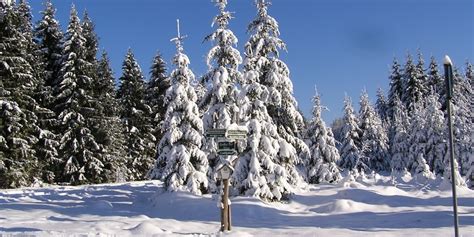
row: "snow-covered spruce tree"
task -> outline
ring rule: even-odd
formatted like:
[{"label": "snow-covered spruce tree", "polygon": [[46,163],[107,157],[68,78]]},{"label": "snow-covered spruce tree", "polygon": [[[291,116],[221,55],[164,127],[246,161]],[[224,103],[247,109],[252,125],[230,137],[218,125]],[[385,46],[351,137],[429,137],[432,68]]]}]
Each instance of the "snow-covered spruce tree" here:
[{"label": "snow-covered spruce tree", "polygon": [[284,42],[279,38],[280,34],[277,21],[272,17],[268,15],[268,11],[269,1],[257,0],[256,4],[258,11],[256,18],[249,24],[248,31],[252,34],[245,46],[246,56],[244,71],[255,70],[259,72],[258,82],[267,88],[269,95],[268,99],[264,102],[271,117],[273,122],[277,127],[279,136],[284,139],[280,141],[281,150],[278,154],[278,160],[280,164],[284,166],[288,174],[289,182],[295,185],[299,182],[299,175],[297,169],[297,165],[302,164],[309,156],[309,149],[302,139],[300,139],[304,126],[304,122],[303,117],[298,110],[296,101],[293,95],[293,88],[292,83],[289,77],[289,70],[285,63],[279,59],[279,49],[287,50]]},{"label": "snow-covered spruce tree", "polygon": [[100,148],[91,130],[91,126],[88,122],[88,118],[94,115],[94,109],[93,96],[90,88],[94,80],[88,76],[91,67],[91,64],[85,60],[85,39],[82,34],[82,28],[74,4],[71,9],[70,20],[65,38],[60,82],[56,90],[56,109],[60,123],[59,132],[62,136],[60,140],[59,152],[59,156],[61,163],[57,180],[61,182],[69,182],[73,184],[89,183],[98,181],[103,171],[104,165],[99,153]]},{"label": "snow-covered spruce tree", "polygon": [[443,93],[445,85],[442,77],[440,74],[438,65],[435,58],[432,55],[431,60],[429,65],[428,74],[428,81],[427,85],[428,87],[427,89],[439,95]]},{"label": "snow-covered spruce tree", "polygon": [[350,171],[355,170],[361,171],[362,169],[367,171],[368,166],[362,158],[361,149],[361,139],[360,137],[361,131],[358,124],[358,119],[354,112],[351,99],[346,95],[344,102],[344,112],[342,134],[341,145],[339,150],[341,159],[340,160],[339,165],[342,169]]},{"label": "snow-covered spruce tree", "polygon": [[[232,17],[231,12],[226,11],[227,0],[214,0],[219,10],[219,14],[214,19],[212,25],[218,28],[204,39],[215,43],[207,55],[207,63],[209,71],[202,80],[207,84],[207,92],[201,100],[200,108],[204,112],[203,119],[204,130],[215,129],[226,129],[231,123],[237,123],[236,119],[239,113],[239,109],[237,103],[238,95],[237,84],[241,79],[241,75],[237,67],[242,63],[242,59],[238,50],[233,47],[238,41],[236,37],[228,27],[229,21]],[[208,174],[210,181],[211,191],[215,191],[215,184],[217,180],[217,172],[214,170],[219,162],[218,156],[216,152],[216,142],[212,139],[207,139],[204,149],[208,155],[210,167]]]},{"label": "snow-covered spruce tree", "polygon": [[409,121],[409,117],[406,111],[405,107],[399,98],[395,96],[394,103],[393,112],[391,125],[390,136],[389,134],[390,140],[391,166],[392,172],[398,172],[403,174],[407,169],[407,159],[409,152],[409,143],[407,142],[408,136]]},{"label": "snow-covered spruce tree", "polygon": [[400,66],[397,59],[395,58],[394,58],[391,71],[391,75],[389,77],[390,81],[389,86],[390,87],[388,95],[388,114],[390,117],[392,121],[393,119],[393,109],[395,105],[396,98],[401,99],[404,93],[404,86],[402,74]]},{"label": "snow-covered spruce tree", "polygon": [[419,89],[421,93],[421,97],[417,100],[415,100],[415,102],[422,101],[429,95],[429,85],[428,76],[426,72],[425,66],[425,62],[423,56],[423,55],[419,49],[418,48],[417,57],[416,71],[417,79],[419,84]]},{"label": "snow-covered spruce tree", "polygon": [[425,107],[424,100],[419,101],[414,103],[411,112],[409,132],[407,140],[409,145],[409,150],[407,162],[407,169],[417,175],[421,174],[426,177],[431,176],[429,167],[425,159],[427,141],[428,139],[426,132],[428,123],[427,125],[426,117],[428,116]]},{"label": "snow-covered spruce tree", "polygon": [[469,116],[471,117],[471,129],[470,127],[471,137],[470,141],[471,147],[470,157],[468,160],[467,164],[464,165],[464,167],[469,170],[465,174],[469,187],[474,187],[474,134],[473,136],[474,130],[474,76],[474,70],[472,65],[470,62],[466,62],[466,75],[467,85],[469,86],[470,92],[468,98],[470,98],[469,103],[469,108],[470,112]]},{"label": "snow-covered spruce tree", "polygon": [[443,174],[444,168],[444,158],[447,153],[447,130],[446,123],[443,112],[441,110],[441,105],[439,102],[438,93],[437,95],[433,90],[426,99],[425,106],[426,104],[426,124],[425,131],[426,135],[425,156],[427,163],[431,169],[434,174]]},{"label": "snow-covered spruce tree", "polygon": [[330,126],[333,133],[334,137],[336,141],[336,147],[339,149],[341,145],[341,143],[343,136],[342,130],[344,126],[344,122],[343,117],[339,117],[339,118],[334,119]]},{"label": "snow-covered spruce tree", "polygon": [[35,41],[37,45],[36,54],[43,68],[42,82],[38,88],[37,100],[44,109],[37,113],[39,120],[39,125],[42,130],[39,137],[39,141],[36,147],[38,158],[43,162],[43,180],[50,183],[54,182],[57,169],[60,162],[58,155],[59,136],[57,135],[58,121],[54,112],[54,104],[55,100],[53,92],[59,82],[61,65],[63,36],[59,25],[55,17],[55,9],[50,0],[45,2],[45,8],[42,12],[42,18],[36,25],[34,31]]},{"label": "snow-covered spruce tree", "polygon": [[340,158],[339,153],[335,145],[335,141],[331,129],[327,127],[321,116],[322,109],[320,96],[317,90],[313,100],[313,117],[305,134],[307,144],[310,149],[311,156],[307,161],[305,165],[307,169],[307,178],[310,183],[321,183],[330,182],[328,183],[338,182],[341,178],[338,167],[336,165]]},{"label": "snow-covered spruce tree", "polygon": [[94,123],[95,128],[94,131],[101,149],[100,154],[104,163],[103,182],[115,182],[128,180],[131,174],[126,162],[125,143],[124,130],[119,116],[120,108],[116,95],[115,86],[115,81],[108,56],[105,51],[104,51],[97,65],[97,70],[95,86],[95,98],[100,102],[96,113],[98,116]]},{"label": "snow-covered spruce tree", "polygon": [[[45,1],[45,9],[41,12],[42,16],[41,20],[37,23],[34,34],[36,43],[38,44],[38,53],[44,63],[45,77],[45,89],[52,91],[52,87],[58,83],[59,79],[59,74],[61,67],[61,59],[63,42],[63,34],[59,24],[55,17],[56,10],[50,0]],[[53,98],[48,98],[49,103],[53,102]],[[51,105],[47,108],[53,109]]]},{"label": "snow-covered spruce tree", "polygon": [[427,138],[425,133],[426,123],[426,113],[423,100],[413,104],[411,110],[409,114],[410,121],[410,125],[408,128],[409,133],[407,139],[409,146],[408,154],[407,159],[407,163],[406,163],[408,171],[413,172],[416,167],[415,163],[418,156],[418,154],[425,154],[425,147]]},{"label": "snow-covered spruce tree", "polygon": [[172,85],[166,71],[166,64],[162,57],[162,55],[158,52],[155,56],[152,63],[150,74],[150,79],[146,85],[146,100],[147,104],[151,107],[152,111],[152,132],[156,139],[157,143],[161,140],[162,134],[162,122],[164,118],[166,112],[166,108],[164,104],[164,98],[165,98],[167,89]]},{"label": "snow-covered spruce tree", "polygon": [[156,151],[155,142],[155,138],[152,133],[151,120],[152,111],[149,105],[145,101],[145,84],[142,72],[130,48],[122,65],[123,75],[119,78],[121,83],[118,92],[118,97],[121,108],[120,116],[125,126],[126,150],[129,168],[132,172],[132,180],[141,180],[145,178],[148,171],[153,167],[154,157]]},{"label": "snow-covered spruce tree", "polygon": [[178,37],[171,40],[176,42],[177,52],[173,59],[173,63],[176,67],[172,72],[170,77],[172,82],[171,87],[167,90],[164,102],[167,109],[162,129],[163,135],[158,147],[157,158],[154,167],[149,173],[149,177],[153,179],[160,179],[164,181],[166,188],[170,191],[186,190],[196,194],[208,193],[208,179],[206,174],[208,169],[208,163],[206,155],[200,148],[203,137],[203,127],[201,119],[199,117],[199,110],[196,101],[197,98],[194,90],[190,85],[190,81],[194,80],[194,74],[189,68],[190,61],[183,49],[182,42],[184,38],[180,34],[178,21]]},{"label": "snow-covered spruce tree", "polygon": [[287,198],[294,191],[294,186],[289,183],[288,174],[284,167],[280,165],[279,156],[279,151],[292,152],[281,147],[282,142],[286,143],[283,139],[279,137],[276,127],[268,113],[265,103],[268,99],[269,93],[268,88],[259,83],[260,72],[255,70],[248,70],[245,74],[245,82],[242,89],[245,96],[241,107],[242,119],[246,124],[248,131],[247,146],[238,160],[233,174],[232,185],[236,190],[240,194],[259,197],[265,200],[278,200]]},{"label": "snow-covered spruce tree", "polygon": [[366,91],[364,91],[361,96],[360,100],[359,127],[361,130],[361,150],[364,158],[371,169],[377,171],[385,171],[389,170],[388,138],[386,130],[385,130],[379,117],[370,103],[368,95]]},{"label": "snow-covered spruce tree", "polygon": [[384,124],[384,126],[388,127],[387,123],[390,121],[388,114],[389,105],[387,100],[385,97],[383,90],[380,88],[378,88],[377,91],[377,98],[375,108],[377,113],[381,119]]},{"label": "snow-covered spruce tree", "polygon": [[38,142],[38,133],[40,130],[37,125],[38,119],[35,113],[37,108],[40,107],[34,97],[36,89],[38,85],[38,80],[35,76],[35,72],[30,62],[32,58],[31,38],[24,31],[24,17],[22,12],[12,6],[6,6],[4,18],[0,23],[0,73],[2,84],[1,93],[2,109],[0,117],[0,127],[2,134],[3,151],[4,157],[2,173],[2,182],[1,186],[5,188],[16,187],[29,185],[35,178],[39,178],[39,169],[35,151],[32,147]]},{"label": "snow-covered spruce tree", "polygon": [[409,111],[413,109],[414,104],[419,101],[423,98],[424,89],[424,85],[422,79],[422,75],[423,71],[420,70],[420,61],[417,66],[415,64],[411,55],[412,54],[408,54],[403,76],[403,93],[401,99]]},{"label": "snow-covered spruce tree", "polygon": [[85,56],[85,60],[92,63],[93,62],[97,61],[96,54],[97,56],[98,48],[98,37],[95,32],[95,26],[91,19],[90,19],[89,15],[86,10],[84,13],[82,27],[83,31],[83,35],[86,40],[84,47],[85,47],[86,51]]},{"label": "snow-covered spruce tree", "polygon": [[456,69],[454,71],[454,84],[453,109],[454,120],[453,121],[454,126],[455,148],[455,157],[457,158],[460,165],[460,169],[461,175],[465,175],[470,168],[470,164],[469,161],[474,151],[474,123],[471,110],[472,106],[472,97],[470,98],[472,94],[471,88],[468,80]]}]

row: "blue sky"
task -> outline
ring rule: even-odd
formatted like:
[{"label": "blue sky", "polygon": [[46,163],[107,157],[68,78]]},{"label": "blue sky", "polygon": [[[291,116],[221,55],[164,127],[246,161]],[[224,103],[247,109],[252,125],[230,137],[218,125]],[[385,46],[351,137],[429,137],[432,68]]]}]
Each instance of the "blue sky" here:
[{"label": "blue sky", "polygon": [[[282,53],[281,57],[289,66],[294,87],[294,93],[301,108],[306,116],[310,116],[312,107],[311,100],[316,84],[322,96],[322,103],[331,109],[323,114],[327,123],[342,115],[343,99],[346,92],[352,98],[356,107],[360,93],[365,88],[374,102],[377,87],[387,90],[390,66],[394,56],[404,63],[407,52],[415,54],[419,47],[428,61],[430,56],[435,56],[440,64],[444,54],[449,54],[456,65],[464,67],[466,60],[474,61],[474,5],[472,0],[290,0],[273,0],[269,12],[280,24],[281,37],[287,44],[289,53]],[[132,48],[147,78],[152,58],[159,49],[168,63],[175,52],[175,46],[168,40],[176,35],[175,20],[180,18],[182,33],[188,35],[184,45],[186,52],[191,60],[191,67],[197,76],[206,73],[205,57],[212,44],[203,41],[203,37],[212,32],[211,21],[218,11],[209,0],[52,0],[58,10],[57,17],[63,28],[67,27],[70,7],[73,1],[81,15],[86,8],[95,23],[97,32],[100,38],[100,48],[106,50],[111,58],[114,71],[118,78],[121,72],[121,64],[128,48]],[[256,11],[252,0],[229,0],[228,10],[235,12],[235,19],[231,20],[230,27],[240,40],[237,48],[242,49],[248,37],[246,30],[247,24],[254,18]],[[30,0],[36,22],[40,16],[39,11],[43,9],[42,0]]]}]

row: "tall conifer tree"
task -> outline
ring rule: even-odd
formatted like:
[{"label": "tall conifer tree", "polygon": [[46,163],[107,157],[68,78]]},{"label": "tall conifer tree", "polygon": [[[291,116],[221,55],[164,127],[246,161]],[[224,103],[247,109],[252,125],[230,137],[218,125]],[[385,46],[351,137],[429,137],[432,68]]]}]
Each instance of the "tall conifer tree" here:
[{"label": "tall conifer tree", "polygon": [[190,81],[194,80],[194,74],[189,68],[190,61],[185,52],[182,44],[184,38],[180,34],[178,21],[178,36],[172,39],[176,44],[177,52],[173,59],[173,63],[176,67],[171,74],[172,85],[167,91],[164,101],[167,109],[162,129],[164,135],[159,143],[157,157],[154,167],[149,174],[150,178],[160,179],[164,181],[165,185],[169,191],[187,190],[196,194],[200,194],[208,192],[208,181],[207,176],[208,162],[205,153],[200,149],[203,138],[203,127],[201,119],[199,117],[199,110],[196,103],[197,97],[195,91],[190,85]]},{"label": "tall conifer tree", "polygon": [[122,67],[123,73],[120,79],[121,83],[118,92],[118,97],[121,108],[120,116],[125,126],[125,135],[126,141],[128,165],[132,171],[132,179],[137,180],[141,180],[145,178],[147,173],[153,165],[156,148],[155,145],[155,138],[152,133],[152,128],[151,117],[152,111],[149,105],[145,101],[145,84],[142,72],[131,50],[129,48]]}]

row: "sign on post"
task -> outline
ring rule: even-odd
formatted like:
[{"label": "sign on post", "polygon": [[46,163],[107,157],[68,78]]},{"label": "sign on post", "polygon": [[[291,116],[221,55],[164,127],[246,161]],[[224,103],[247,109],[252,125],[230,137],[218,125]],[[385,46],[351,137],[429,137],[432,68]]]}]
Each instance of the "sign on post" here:
[{"label": "sign on post", "polygon": [[226,136],[227,138],[236,140],[245,139],[247,135],[247,131],[245,130],[227,130]]},{"label": "sign on post", "polygon": [[232,141],[219,141],[218,144],[218,148],[217,153],[220,155],[237,155],[236,143]]},{"label": "sign on post", "polygon": [[226,131],[228,130],[224,129],[209,129],[206,133],[206,137],[209,138],[214,138],[225,137],[226,135]]}]

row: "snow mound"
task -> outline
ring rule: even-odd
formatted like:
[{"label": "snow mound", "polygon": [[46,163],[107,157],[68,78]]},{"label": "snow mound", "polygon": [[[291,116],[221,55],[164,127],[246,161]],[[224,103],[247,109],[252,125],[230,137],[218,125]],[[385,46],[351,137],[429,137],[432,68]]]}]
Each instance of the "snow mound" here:
[{"label": "snow mound", "polygon": [[335,201],[319,207],[312,209],[311,211],[318,213],[324,214],[337,213],[349,213],[360,212],[377,209],[374,206],[362,203],[361,203],[346,199],[340,199]]},{"label": "snow mound", "polygon": [[92,203],[92,207],[98,209],[104,210],[113,209],[113,205],[109,201],[103,200],[99,200],[97,201]]},{"label": "snow mound", "polygon": [[158,227],[154,224],[150,222],[143,222],[128,230],[131,234],[131,236],[151,236],[163,234],[170,234],[170,232],[168,232]]}]

